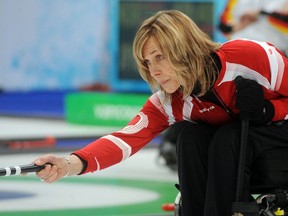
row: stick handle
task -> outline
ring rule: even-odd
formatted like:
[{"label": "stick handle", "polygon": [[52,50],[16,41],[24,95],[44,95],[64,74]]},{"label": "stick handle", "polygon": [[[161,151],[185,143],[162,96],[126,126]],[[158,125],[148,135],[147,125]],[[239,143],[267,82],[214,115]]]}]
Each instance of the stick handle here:
[{"label": "stick handle", "polygon": [[0,176],[21,175],[19,174],[33,172],[37,172],[45,168],[45,165],[38,166],[33,164],[28,164],[24,165],[14,166],[4,168],[0,168]]}]

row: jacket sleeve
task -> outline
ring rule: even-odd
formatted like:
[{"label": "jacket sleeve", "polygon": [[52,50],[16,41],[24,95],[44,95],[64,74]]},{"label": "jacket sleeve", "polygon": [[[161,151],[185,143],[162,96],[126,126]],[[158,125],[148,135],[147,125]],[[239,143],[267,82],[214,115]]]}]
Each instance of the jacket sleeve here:
[{"label": "jacket sleeve", "polygon": [[278,99],[274,99],[269,101],[273,104],[275,113],[274,114],[274,118],[273,116],[272,121],[277,121],[288,120],[288,97],[284,98]]},{"label": "jacket sleeve", "polygon": [[275,54],[277,61],[275,59],[274,64],[270,60],[271,76],[270,82],[271,86],[271,90],[278,95],[277,96],[277,97],[269,99],[269,101],[273,104],[274,110],[274,115],[271,121],[275,121],[288,120],[288,59],[280,52],[275,49]]},{"label": "jacket sleeve", "polygon": [[98,139],[79,150],[72,153],[79,157],[87,163],[86,169],[80,174],[97,171],[108,167],[123,161],[131,156],[137,152],[148,143],[157,135],[162,131],[168,127],[168,123],[166,114],[164,113],[150,101],[150,98],[143,107],[141,111],[129,122],[127,126],[118,131],[104,136]]},{"label": "jacket sleeve", "polygon": [[271,120],[275,122],[276,121],[288,120],[288,58],[280,51],[276,47],[269,43],[246,39],[235,39],[227,42],[223,44],[219,53],[219,56],[223,59],[222,63],[224,72],[222,76],[220,73],[220,80],[217,84],[219,87],[223,83],[234,80],[238,75],[243,76],[243,78],[256,80],[259,84],[263,86],[264,94],[264,99],[269,101],[273,106],[274,113]]}]

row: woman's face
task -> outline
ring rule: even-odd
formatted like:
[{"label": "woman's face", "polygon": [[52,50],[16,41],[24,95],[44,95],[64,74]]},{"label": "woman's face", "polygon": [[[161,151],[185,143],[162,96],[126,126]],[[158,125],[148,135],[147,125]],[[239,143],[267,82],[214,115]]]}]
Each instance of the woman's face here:
[{"label": "woman's face", "polygon": [[143,48],[143,57],[151,75],[164,90],[168,93],[172,93],[176,91],[180,86],[180,85],[177,79],[175,70],[173,69],[171,65],[163,54],[160,48],[152,37],[151,39],[148,39]]}]

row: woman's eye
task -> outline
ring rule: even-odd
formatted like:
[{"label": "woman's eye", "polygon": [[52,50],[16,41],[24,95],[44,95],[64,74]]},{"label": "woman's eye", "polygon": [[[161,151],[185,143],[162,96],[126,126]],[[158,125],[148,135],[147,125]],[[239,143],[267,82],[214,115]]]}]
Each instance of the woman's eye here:
[{"label": "woman's eye", "polygon": [[157,55],[156,58],[158,62],[162,61],[164,58],[164,56],[162,55]]}]

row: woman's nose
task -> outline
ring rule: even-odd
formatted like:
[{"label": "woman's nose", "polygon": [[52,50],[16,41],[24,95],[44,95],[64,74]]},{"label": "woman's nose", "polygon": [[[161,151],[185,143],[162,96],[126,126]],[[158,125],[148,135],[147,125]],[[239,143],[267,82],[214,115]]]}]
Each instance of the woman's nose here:
[{"label": "woman's nose", "polygon": [[149,68],[149,69],[151,76],[156,76],[160,74],[161,72],[160,68],[155,64],[151,64]]}]

